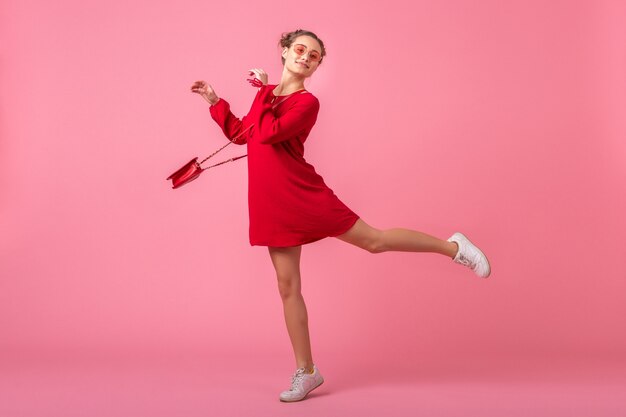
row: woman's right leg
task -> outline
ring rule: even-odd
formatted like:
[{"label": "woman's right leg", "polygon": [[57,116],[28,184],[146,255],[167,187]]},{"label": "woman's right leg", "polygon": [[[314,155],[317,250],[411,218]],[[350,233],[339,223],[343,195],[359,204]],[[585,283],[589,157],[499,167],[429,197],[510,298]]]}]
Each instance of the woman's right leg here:
[{"label": "woman's right leg", "polygon": [[297,368],[305,367],[307,372],[313,371],[313,364],[308,325],[308,317],[305,303],[301,291],[300,260],[302,245],[291,247],[268,247],[269,252],[277,275],[279,292],[282,299],[286,324],[293,348],[296,360]]}]

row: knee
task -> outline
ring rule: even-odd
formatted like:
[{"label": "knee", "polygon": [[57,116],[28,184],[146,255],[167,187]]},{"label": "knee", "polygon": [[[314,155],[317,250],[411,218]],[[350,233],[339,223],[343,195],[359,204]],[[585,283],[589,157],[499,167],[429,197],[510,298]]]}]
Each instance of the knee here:
[{"label": "knee", "polygon": [[300,295],[300,287],[298,284],[299,280],[290,277],[278,276],[278,288],[280,296],[283,300],[288,299],[292,297]]},{"label": "knee", "polygon": [[377,229],[367,241],[365,245],[365,249],[369,252],[375,254],[385,252],[386,250],[384,242],[384,231],[378,230]]},{"label": "knee", "polygon": [[361,219],[359,219],[351,229],[342,235],[337,236],[339,239],[354,245],[371,253],[378,253],[386,251],[384,235],[384,231],[375,228],[370,226]]}]

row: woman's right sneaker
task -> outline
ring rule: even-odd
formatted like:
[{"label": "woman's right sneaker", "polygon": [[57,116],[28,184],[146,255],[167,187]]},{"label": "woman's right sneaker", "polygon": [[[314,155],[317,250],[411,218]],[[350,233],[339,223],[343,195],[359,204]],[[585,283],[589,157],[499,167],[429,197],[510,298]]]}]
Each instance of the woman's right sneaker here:
[{"label": "woman's right sneaker", "polygon": [[462,233],[456,232],[446,241],[457,243],[459,248],[457,253],[453,259],[455,262],[466,266],[473,270],[477,275],[483,278],[487,278],[490,274],[490,265],[488,260],[481,250],[477,247],[466,237]]},{"label": "woman's right sneaker", "polygon": [[315,365],[313,365],[314,371],[312,375],[305,372],[305,368],[298,368],[291,379],[291,386],[289,390],[283,391],[280,395],[280,401],[287,402],[291,402],[303,400],[307,395],[310,392],[321,385],[324,381],[324,379]]}]

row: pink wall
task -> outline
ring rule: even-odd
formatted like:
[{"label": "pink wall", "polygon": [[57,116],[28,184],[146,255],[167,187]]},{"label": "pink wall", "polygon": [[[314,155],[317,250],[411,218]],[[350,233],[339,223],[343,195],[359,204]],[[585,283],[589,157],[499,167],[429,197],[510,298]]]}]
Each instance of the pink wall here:
[{"label": "pink wall", "polygon": [[[494,272],[486,281],[439,255],[407,253],[371,254],[333,238],[303,246],[302,262],[303,291],[308,307],[314,355],[387,356],[400,366],[409,357],[431,360],[488,355],[552,358],[556,355],[619,357],[626,350],[625,200],[626,160],[625,7],[620,1],[493,1],[279,2],[231,2],[183,1],[155,6],[155,2],[24,1],[2,1],[0,27],[0,348],[5,356],[84,351],[163,351],[242,352],[249,361],[253,349],[292,358],[273,269],[266,248],[248,245],[246,159],[224,164],[177,191],[164,178],[194,156],[203,158],[226,142],[205,101],[188,90],[194,80],[206,79],[243,117],[256,91],[245,81],[247,68],[265,68],[272,84],[278,82],[281,69],[277,42],[281,33],[301,27],[315,31],[327,45],[328,57],[306,86],[322,103],[318,121],[307,141],[305,155],[341,199],[371,225],[380,228],[407,227],[445,238],[460,230],[487,252]],[[245,153],[245,147],[230,146],[216,156],[220,160]]]}]

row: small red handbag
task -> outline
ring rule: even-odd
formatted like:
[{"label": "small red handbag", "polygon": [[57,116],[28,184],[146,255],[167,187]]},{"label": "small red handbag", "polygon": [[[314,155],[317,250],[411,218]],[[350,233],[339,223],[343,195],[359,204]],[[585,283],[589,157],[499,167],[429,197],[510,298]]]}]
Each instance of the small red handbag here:
[{"label": "small red handbag", "polygon": [[201,173],[205,170],[222,164],[228,162],[234,161],[247,156],[247,154],[225,160],[205,168],[200,167],[202,163],[213,156],[232,143],[255,124],[251,124],[244,130],[226,144],[200,162],[197,162],[197,156],[169,176],[166,180],[172,180],[172,188],[175,189],[194,180],[199,177]]}]

